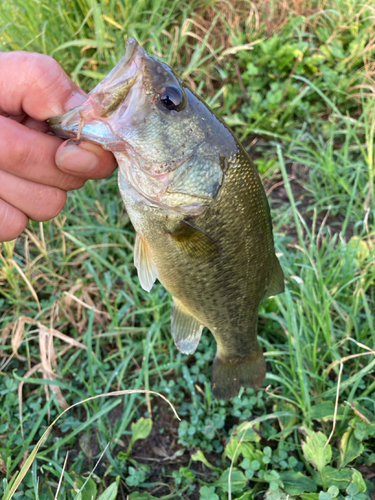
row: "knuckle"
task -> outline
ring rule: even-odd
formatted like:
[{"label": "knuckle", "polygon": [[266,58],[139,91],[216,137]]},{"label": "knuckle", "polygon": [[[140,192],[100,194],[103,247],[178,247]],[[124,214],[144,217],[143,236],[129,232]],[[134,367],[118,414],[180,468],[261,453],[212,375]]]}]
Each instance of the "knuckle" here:
[{"label": "knuckle", "polygon": [[61,67],[57,62],[57,61],[50,56],[42,54],[34,53],[32,62],[35,75],[35,79],[41,84],[52,79],[58,79],[63,71]]},{"label": "knuckle", "polygon": [[38,88],[42,93],[48,97],[48,95],[57,92],[55,91],[71,92],[70,88],[66,84],[67,76],[62,68],[57,61],[50,56],[39,54],[33,54],[33,58],[31,58],[30,63],[32,64],[33,78],[33,86]]}]

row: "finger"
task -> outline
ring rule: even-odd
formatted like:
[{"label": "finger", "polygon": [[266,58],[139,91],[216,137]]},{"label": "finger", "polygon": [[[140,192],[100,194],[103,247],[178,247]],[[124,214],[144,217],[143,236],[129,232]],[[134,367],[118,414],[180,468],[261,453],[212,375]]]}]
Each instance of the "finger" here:
[{"label": "finger", "polygon": [[25,113],[37,120],[43,121],[52,116],[60,115],[85,101],[87,96],[71,80],[52,57],[36,53],[22,52],[1,52],[0,57],[0,111],[15,116]]},{"label": "finger", "polygon": [[[14,121],[4,117],[0,116],[0,169],[4,170],[17,176],[22,178],[67,190],[76,189],[82,187],[84,183],[84,179],[71,175],[60,170],[55,163],[55,155],[56,151],[63,141],[59,138],[29,129]],[[91,158],[91,154],[87,153]]]},{"label": "finger", "polygon": [[10,241],[14,239],[21,234],[27,225],[28,219],[26,215],[22,212],[2,199],[0,199],[0,242]]},{"label": "finger", "polygon": [[65,204],[67,196],[66,192],[57,188],[37,183],[17,177],[7,172],[0,170],[0,198],[21,211],[31,219],[39,222],[48,220],[56,216],[61,211]]},{"label": "finger", "polygon": [[[113,154],[97,145],[84,141],[77,143],[77,141],[69,140],[62,144],[59,148],[56,155],[56,163],[59,168],[64,171],[75,175],[81,177],[93,179],[99,179],[108,177],[116,169],[117,164]],[[92,161],[88,162],[89,154],[93,156]]]},{"label": "finger", "polygon": [[45,122],[39,121],[32,118],[28,116],[25,116],[25,117],[20,123],[26,127],[30,129],[45,133],[49,133],[50,135],[54,135],[50,130],[49,125]]}]

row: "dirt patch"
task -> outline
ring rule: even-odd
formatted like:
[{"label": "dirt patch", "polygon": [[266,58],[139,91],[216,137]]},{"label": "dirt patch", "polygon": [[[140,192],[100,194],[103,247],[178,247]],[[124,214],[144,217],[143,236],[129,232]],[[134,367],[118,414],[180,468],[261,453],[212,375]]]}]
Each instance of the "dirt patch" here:
[{"label": "dirt patch", "polygon": [[[182,467],[187,467],[194,472],[196,476],[208,482],[212,482],[212,471],[206,467],[200,462],[191,461],[191,455],[196,450],[187,450],[178,443],[178,431],[179,421],[175,417],[169,406],[165,401],[161,401],[153,417],[153,425],[152,430],[147,439],[136,442],[132,450],[131,458],[140,463],[148,464],[152,469],[147,478],[147,482],[161,482],[161,477],[164,484],[158,485],[148,490],[151,495],[159,498],[172,492],[175,488],[175,481],[172,475],[174,471],[178,471]],[[193,492],[189,496],[181,497],[191,500],[199,500],[199,486],[196,486]],[[214,453],[210,454],[206,454],[208,460],[214,462],[217,458],[217,454]]]}]

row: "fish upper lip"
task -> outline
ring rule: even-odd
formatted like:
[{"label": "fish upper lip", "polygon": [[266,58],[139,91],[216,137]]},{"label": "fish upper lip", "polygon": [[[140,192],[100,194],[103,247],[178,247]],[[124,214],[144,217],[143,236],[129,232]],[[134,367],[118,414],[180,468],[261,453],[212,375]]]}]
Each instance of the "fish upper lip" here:
[{"label": "fish upper lip", "polygon": [[[97,86],[90,92],[86,101],[58,117],[51,117],[47,121],[52,131],[57,135],[64,138],[73,138],[80,139],[82,130],[82,139],[85,139],[85,134],[84,125],[89,125],[96,120],[106,126],[113,136],[113,143],[117,143],[119,139],[112,127],[109,118],[122,104],[125,101],[130,90],[136,81],[140,72],[142,72],[143,60],[146,53],[134,38],[129,38],[126,46],[126,50],[125,54],[119,62]],[[105,143],[106,137],[103,137],[103,145],[100,141],[100,136],[96,137],[90,137],[86,138],[105,147]]]}]

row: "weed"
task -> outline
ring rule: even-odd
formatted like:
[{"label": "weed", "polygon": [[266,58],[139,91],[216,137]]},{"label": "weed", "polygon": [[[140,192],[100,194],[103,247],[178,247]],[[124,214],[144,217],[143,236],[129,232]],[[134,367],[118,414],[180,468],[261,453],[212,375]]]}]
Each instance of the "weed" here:
[{"label": "weed", "polygon": [[[85,188],[70,194],[64,213],[44,224],[33,223],[17,241],[0,245],[0,376],[0,496],[6,498],[108,500],[127,497],[133,500],[185,498],[220,499],[369,499],[374,489],[375,446],[375,324],[375,240],[373,59],[374,1],[345,0],[262,2],[213,0],[208,2],[80,0],[49,2],[42,0],[4,0],[0,7],[0,50],[30,50],[51,54],[84,90],[90,90],[122,56],[126,36],[136,36],[146,49],[173,66],[186,80],[236,131],[255,160],[269,191],[274,223],[275,243],[286,278],[286,293],[260,305],[259,336],[269,368],[262,390],[245,389],[229,402],[214,400],[210,388],[210,367],[216,345],[206,331],[196,353],[188,358],[177,352],[170,336],[170,297],[159,283],[148,294],[141,289],[133,265],[134,234],[119,196],[115,177],[86,183]],[[169,406],[147,392],[142,397],[128,391],[153,390],[164,395],[175,405],[182,422],[175,419]],[[111,391],[123,391],[122,395],[111,400],[99,396]]]}]

